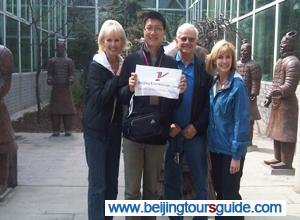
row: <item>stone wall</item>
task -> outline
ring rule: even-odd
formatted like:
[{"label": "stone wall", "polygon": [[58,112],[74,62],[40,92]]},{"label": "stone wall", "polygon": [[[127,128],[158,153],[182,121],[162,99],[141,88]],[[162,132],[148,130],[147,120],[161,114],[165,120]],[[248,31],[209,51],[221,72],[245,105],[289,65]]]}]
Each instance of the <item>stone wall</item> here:
[{"label": "stone wall", "polygon": [[[4,99],[10,115],[17,112],[21,111],[29,107],[36,105],[35,87],[35,78],[36,72],[32,73],[14,73],[12,76],[12,81],[11,88],[7,95],[6,95]],[[42,72],[40,76],[40,82],[39,86],[40,88],[40,93],[41,103],[45,103],[49,102],[51,87],[48,86],[46,82],[47,76],[47,72]]]}]

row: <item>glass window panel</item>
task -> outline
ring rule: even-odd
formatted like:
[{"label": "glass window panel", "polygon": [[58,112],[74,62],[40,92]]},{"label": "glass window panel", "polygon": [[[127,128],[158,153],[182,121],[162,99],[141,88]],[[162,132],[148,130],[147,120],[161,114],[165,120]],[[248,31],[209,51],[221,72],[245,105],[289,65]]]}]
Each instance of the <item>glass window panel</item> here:
[{"label": "glass window panel", "polygon": [[3,9],[3,1],[0,1],[0,11],[4,10]]},{"label": "glass window panel", "polygon": [[21,0],[21,17],[25,19],[25,20],[29,20],[29,14],[30,8],[27,1],[29,0]]},{"label": "glass window panel", "polygon": [[245,15],[246,14],[252,11],[253,9],[253,0],[242,0],[244,1],[240,1],[240,7],[239,16]]},{"label": "glass window panel", "polygon": [[271,80],[272,78],[273,69],[274,49],[274,44],[275,22],[275,7],[271,7],[255,15],[256,16],[255,20],[255,24],[254,53],[254,58],[260,65],[262,69],[263,80]]},{"label": "glass window panel", "polygon": [[213,19],[215,18],[215,9],[216,9],[215,5],[215,1],[209,1],[208,16],[208,18]]},{"label": "glass window panel", "polygon": [[0,14],[0,44],[2,44],[3,46],[4,42],[4,25],[3,16],[4,15]]},{"label": "glass window panel", "polygon": [[43,69],[46,69],[48,60],[49,59],[48,52],[48,33],[44,31],[43,30],[41,37],[42,35],[42,49],[41,47],[42,53],[42,62],[41,64]]},{"label": "glass window panel", "polygon": [[232,0],[226,0],[226,17],[229,18],[230,18],[230,1]]},{"label": "glass window panel", "polygon": [[208,14],[207,13],[207,0],[202,0],[202,13],[203,19],[207,18]]},{"label": "glass window panel", "polygon": [[143,6],[149,8],[147,7],[152,8],[156,8],[156,0],[146,0],[142,1]]},{"label": "glass window panel", "polygon": [[11,51],[14,57],[14,67],[15,72],[19,72],[19,53],[18,34],[18,21],[15,20],[9,17],[7,17],[6,20],[6,45]]},{"label": "glass window panel", "polygon": [[[89,1],[85,0],[75,0],[77,1],[73,1],[74,5],[79,6],[93,6],[95,5],[95,1],[93,0],[87,0]],[[102,1],[103,1],[104,3],[108,1],[104,1],[102,0],[101,1],[102,4]],[[98,1],[100,2],[99,0]]]},{"label": "glass window panel", "polygon": [[250,17],[248,17],[240,21],[239,22],[239,27],[238,32],[239,36],[238,40],[237,51],[238,51],[237,55],[238,59],[240,55],[240,50],[241,40],[243,39],[247,39],[247,40],[251,45],[252,35],[252,16]]},{"label": "glass window panel", "polygon": [[[292,30],[296,30],[298,32],[296,42],[295,49],[296,55],[299,59],[300,57],[300,7],[300,0],[297,0],[293,1],[286,1],[280,4],[279,7],[278,37],[279,43],[284,34]],[[279,57],[279,44],[278,47],[277,57]]]},{"label": "glass window panel", "polygon": [[61,32],[64,37],[66,35],[65,31],[65,27],[67,24],[66,25],[67,22],[65,18],[65,13],[66,15],[65,10],[66,8],[64,4],[62,7],[62,12],[61,16],[62,22],[61,20],[62,28]]},{"label": "glass window panel", "polygon": [[230,42],[234,45],[236,45],[236,23],[233,23],[229,29],[227,26],[226,31],[225,39]]},{"label": "glass window panel", "polygon": [[233,18],[237,17],[237,1],[239,0],[232,0],[231,11],[231,18]]},{"label": "glass window panel", "polygon": [[[11,13],[15,15],[17,15],[17,0],[7,0],[6,5],[6,10]],[[2,1],[4,0],[0,0]]]},{"label": "glass window panel", "polygon": [[48,29],[48,16],[49,12],[48,5],[48,0],[42,0],[42,8],[41,6],[42,12],[42,25],[43,29],[49,30]]},{"label": "glass window panel", "polygon": [[21,23],[21,61],[21,72],[27,72],[31,71],[31,55],[30,34],[30,26],[23,23]]},{"label": "glass window panel", "polygon": [[181,9],[185,9],[185,4],[186,4],[185,0],[160,0],[159,3],[159,8],[172,8]]},{"label": "glass window panel", "polygon": [[160,11],[161,14],[165,17],[167,24],[167,41],[172,41],[174,37],[175,35],[176,37],[176,32],[179,25],[184,23],[185,21],[185,12],[183,11]]},{"label": "glass window panel", "polygon": [[54,31],[54,21],[55,19],[54,15],[54,11],[55,7],[54,8],[54,3],[55,2],[51,1],[49,3],[49,21],[48,21],[50,24],[50,31]]},{"label": "glass window panel", "polygon": [[50,57],[54,57],[55,55],[55,40],[54,36],[50,36],[49,38],[50,44],[50,49],[49,47],[50,51]]},{"label": "glass window panel", "polygon": [[[256,8],[258,8],[267,4],[273,2],[273,0],[256,0]],[[291,0],[287,0],[289,1]]]}]

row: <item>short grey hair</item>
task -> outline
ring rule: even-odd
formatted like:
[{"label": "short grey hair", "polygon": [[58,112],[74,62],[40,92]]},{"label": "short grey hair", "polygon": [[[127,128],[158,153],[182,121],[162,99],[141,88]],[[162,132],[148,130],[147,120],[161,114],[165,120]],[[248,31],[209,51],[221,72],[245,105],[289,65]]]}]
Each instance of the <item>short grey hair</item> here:
[{"label": "short grey hair", "polygon": [[176,34],[176,38],[180,37],[181,33],[185,30],[188,29],[193,29],[196,35],[196,39],[198,39],[199,32],[195,26],[193,24],[189,23],[185,23],[181,25],[180,25],[177,30]]}]

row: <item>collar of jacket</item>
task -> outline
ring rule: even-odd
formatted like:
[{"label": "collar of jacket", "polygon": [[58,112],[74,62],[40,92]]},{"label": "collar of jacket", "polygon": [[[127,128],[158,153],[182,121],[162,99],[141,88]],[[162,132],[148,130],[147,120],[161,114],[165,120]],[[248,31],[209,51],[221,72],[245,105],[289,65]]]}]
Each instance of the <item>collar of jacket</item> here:
[{"label": "collar of jacket", "polygon": [[[239,74],[233,70],[231,70],[227,81],[222,87],[220,90],[220,91],[222,90],[226,90],[226,89],[230,88],[234,78],[240,78],[242,81],[242,78],[240,74]],[[219,79],[219,75],[217,75],[214,80],[214,84],[212,85],[216,86],[217,80]]]},{"label": "collar of jacket", "polygon": [[287,52],[283,53],[280,57],[281,59],[282,57],[282,59],[287,57],[290,56],[294,55],[294,52]]},{"label": "collar of jacket", "polygon": [[[142,52],[144,52],[145,53],[148,60],[151,61],[150,63],[152,63],[151,54],[150,54],[149,50],[146,45],[145,42],[142,46]],[[159,61],[161,54],[164,54],[164,49],[162,45],[161,45],[156,55],[156,59],[157,58],[155,65],[156,63],[156,66]]]},{"label": "collar of jacket", "polygon": [[[112,67],[111,66],[108,60],[105,52],[102,51],[94,55],[93,60],[94,61],[100,64],[113,73]],[[118,54],[119,62],[120,66],[123,61],[123,58],[119,55]]]}]

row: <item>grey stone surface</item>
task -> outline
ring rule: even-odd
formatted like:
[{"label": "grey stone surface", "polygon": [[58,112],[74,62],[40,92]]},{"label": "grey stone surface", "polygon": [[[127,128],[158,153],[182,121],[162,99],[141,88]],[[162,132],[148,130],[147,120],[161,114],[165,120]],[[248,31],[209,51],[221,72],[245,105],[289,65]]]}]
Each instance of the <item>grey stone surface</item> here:
[{"label": "grey stone surface", "polygon": [[[17,133],[17,142],[19,147],[18,156],[19,186],[12,190],[5,199],[4,201],[0,202],[0,220],[87,220],[87,168],[82,133],[76,133],[69,137],[63,137],[54,138],[49,136],[52,134],[41,134]],[[263,164],[263,160],[272,156],[272,141],[267,138],[259,136],[256,134],[254,138],[255,143],[258,147],[257,151],[248,152],[246,158],[245,166],[241,184],[241,192],[243,199],[259,199],[286,200],[287,204],[287,217],[247,217],[246,220],[269,220],[273,219],[296,220],[300,220],[300,195],[293,190],[295,176],[278,176],[270,175],[270,169]],[[124,199],[124,177],[123,156],[121,155],[120,171],[119,178],[119,192],[118,199]],[[124,220],[124,217],[116,217],[115,220]],[[167,220],[167,217],[159,217],[158,220]],[[189,217],[184,220],[192,219]]]}]

